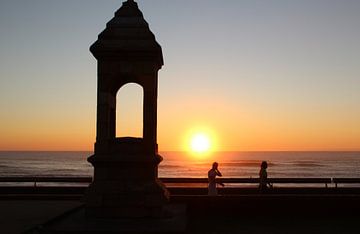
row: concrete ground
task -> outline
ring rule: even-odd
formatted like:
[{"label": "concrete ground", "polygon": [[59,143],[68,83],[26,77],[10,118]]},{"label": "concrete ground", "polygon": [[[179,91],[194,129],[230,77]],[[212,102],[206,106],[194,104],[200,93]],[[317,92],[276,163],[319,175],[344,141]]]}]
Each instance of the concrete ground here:
[{"label": "concrete ground", "polygon": [[51,200],[0,200],[0,234],[19,234],[24,232],[28,230],[33,227],[40,225],[45,222],[58,216],[66,211],[70,210],[79,206],[81,203],[77,201]]},{"label": "concrete ground", "polygon": [[343,217],[345,216],[328,216],[324,217],[314,216],[298,216],[291,214],[286,214],[279,216],[273,216],[270,211],[263,211],[263,216],[242,216],[228,216],[214,211],[213,215],[208,215],[204,214],[203,216],[188,217],[188,225],[186,234],[258,234],[360,234],[359,221],[360,216]]},{"label": "concrete ground", "polygon": [[[360,221],[359,207],[359,203],[357,199],[346,198],[345,201],[340,199],[334,198],[330,200],[325,197],[321,199],[307,200],[304,203],[302,198],[296,202],[291,199],[288,203],[282,198],[281,200],[271,197],[270,205],[266,205],[259,197],[255,202],[248,198],[241,198],[234,199],[230,197],[219,197],[215,198],[207,197],[192,197],[187,202],[181,201],[187,203],[186,228],[178,233],[215,234],[235,233],[244,234],[305,234],[359,234],[360,230],[359,219]],[[31,200],[21,199],[4,199],[0,201],[0,234],[19,234],[39,225],[43,224],[56,217],[81,205],[78,200],[54,200],[35,199]],[[335,209],[321,212],[314,212],[328,203]],[[96,228],[91,228],[91,233],[105,233],[100,231],[96,232]],[[152,231],[149,228],[148,233],[159,233]],[[339,209],[344,206],[347,209]],[[305,208],[299,212],[301,207]],[[321,204],[322,199],[325,203]],[[60,220],[56,222],[61,224]],[[251,210],[256,212],[248,212]]]}]

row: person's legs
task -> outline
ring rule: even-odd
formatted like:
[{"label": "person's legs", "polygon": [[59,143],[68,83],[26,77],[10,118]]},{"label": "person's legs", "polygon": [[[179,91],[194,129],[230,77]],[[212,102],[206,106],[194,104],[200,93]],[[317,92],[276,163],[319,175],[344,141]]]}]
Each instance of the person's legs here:
[{"label": "person's legs", "polygon": [[208,188],[208,195],[211,196],[216,196],[217,194],[216,183],[209,183]]}]

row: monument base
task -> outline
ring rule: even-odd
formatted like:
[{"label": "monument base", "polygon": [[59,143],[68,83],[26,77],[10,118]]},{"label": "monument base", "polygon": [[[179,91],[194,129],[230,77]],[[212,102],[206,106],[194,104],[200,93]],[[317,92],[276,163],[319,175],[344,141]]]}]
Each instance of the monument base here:
[{"label": "monument base", "polygon": [[[100,218],[118,218],[165,217],[170,216],[164,207],[169,199],[169,192],[158,178],[157,172],[158,170],[158,164],[162,161],[162,157],[155,152],[147,151],[142,139],[132,138],[120,138],[108,145],[97,144],[95,154],[87,159],[94,167],[94,179],[87,190],[85,197],[85,208],[87,217]],[[102,153],[101,146],[105,149]]]}]

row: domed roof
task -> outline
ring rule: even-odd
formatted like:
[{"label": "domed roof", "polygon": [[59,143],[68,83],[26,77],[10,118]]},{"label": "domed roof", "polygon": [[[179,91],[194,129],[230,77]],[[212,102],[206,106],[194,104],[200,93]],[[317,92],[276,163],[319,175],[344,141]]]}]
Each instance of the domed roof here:
[{"label": "domed roof", "polygon": [[145,20],[141,11],[140,11],[136,2],[132,0],[128,0],[123,2],[122,6],[115,12],[115,16],[108,22],[104,31],[99,34],[98,39],[90,48],[90,50],[97,59],[104,59],[102,58],[110,59],[131,60],[131,59],[151,61],[157,62],[160,67],[163,65],[163,59],[161,47],[156,41],[154,34],[150,31],[148,23]]}]

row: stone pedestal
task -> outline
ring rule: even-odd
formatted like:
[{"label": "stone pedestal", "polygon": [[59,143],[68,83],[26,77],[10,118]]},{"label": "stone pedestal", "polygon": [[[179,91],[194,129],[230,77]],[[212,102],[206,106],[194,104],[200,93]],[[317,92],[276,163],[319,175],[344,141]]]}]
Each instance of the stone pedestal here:
[{"label": "stone pedestal", "polygon": [[94,174],[94,180],[89,187],[86,193],[85,199],[86,207],[86,214],[91,217],[107,217],[111,218],[118,217],[164,217],[170,215],[163,208],[168,200],[168,192],[161,182],[157,177],[157,173],[158,165],[163,158],[159,155],[149,155],[143,149],[143,143],[142,139],[136,138],[121,138],[116,140],[112,145],[116,148],[116,152],[109,154],[95,154],[88,159],[93,165],[95,169]]}]

